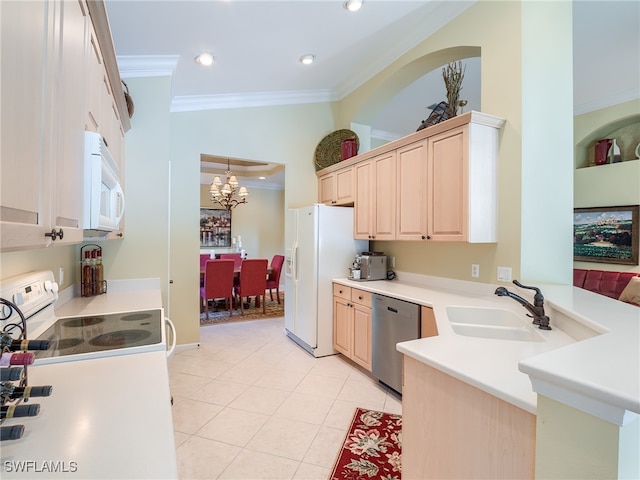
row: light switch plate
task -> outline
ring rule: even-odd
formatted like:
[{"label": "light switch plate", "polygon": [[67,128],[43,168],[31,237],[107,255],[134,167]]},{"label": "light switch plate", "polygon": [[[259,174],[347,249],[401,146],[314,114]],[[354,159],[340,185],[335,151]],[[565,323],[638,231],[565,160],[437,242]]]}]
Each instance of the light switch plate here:
[{"label": "light switch plate", "polygon": [[512,280],[512,268],[510,267],[499,267],[501,266],[497,267],[497,279],[498,281],[507,282],[511,282]]}]

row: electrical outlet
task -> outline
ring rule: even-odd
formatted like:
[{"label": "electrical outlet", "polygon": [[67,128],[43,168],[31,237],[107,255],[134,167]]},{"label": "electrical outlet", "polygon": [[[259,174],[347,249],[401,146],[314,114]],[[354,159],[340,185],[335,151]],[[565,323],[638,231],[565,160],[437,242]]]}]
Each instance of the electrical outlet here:
[{"label": "electrical outlet", "polygon": [[391,268],[395,268],[395,257],[393,256],[391,256],[390,259]]},{"label": "electrical outlet", "polygon": [[61,286],[64,284],[64,267],[59,267],[59,274],[58,285]]},{"label": "electrical outlet", "polygon": [[478,278],[479,276],[479,264],[472,264],[471,267],[471,276],[475,278]]},{"label": "electrical outlet", "polygon": [[507,282],[511,282],[512,280],[512,271],[511,267],[499,267],[501,266],[497,267],[497,279],[498,281]]}]

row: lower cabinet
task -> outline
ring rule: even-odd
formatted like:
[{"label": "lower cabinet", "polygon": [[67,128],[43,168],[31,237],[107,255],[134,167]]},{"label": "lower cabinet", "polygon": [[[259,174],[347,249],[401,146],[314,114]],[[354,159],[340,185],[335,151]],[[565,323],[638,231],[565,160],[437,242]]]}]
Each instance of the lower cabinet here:
[{"label": "lower cabinet", "polygon": [[334,348],[345,356],[369,371],[371,371],[371,347],[372,343],[371,332],[372,327],[371,304],[371,293],[334,283]]},{"label": "lower cabinet", "polygon": [[508,479],[533,479],[535,468],[536,434],[536,416],[466,383],[405,355],[404,360],[404,382],[402,403],[403,427],[402,476],[403,480],[432,478],[443,479],[475,478]]}]

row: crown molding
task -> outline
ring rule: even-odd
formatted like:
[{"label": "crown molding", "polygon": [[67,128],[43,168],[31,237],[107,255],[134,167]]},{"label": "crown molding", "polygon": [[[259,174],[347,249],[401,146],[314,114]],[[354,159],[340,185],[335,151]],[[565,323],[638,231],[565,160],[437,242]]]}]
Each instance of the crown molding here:
[{"label": "crown molding", "polygon": [[187,96],[176,96],[172,98],[170,112],[181,112],[201,110],[229,109],[240,108],[285,105],[297,104],[330,102],[338,100],[334,92],[326,89],[318,90],[267,92],[255,92],[240,94],[201,95]]},{"label": "crown molding", "polygon": [[117,56],[117,61],[121,77],[126,78],[165,76],[172,76],[180,57],[179,55],[126,55],[124,56]]}]

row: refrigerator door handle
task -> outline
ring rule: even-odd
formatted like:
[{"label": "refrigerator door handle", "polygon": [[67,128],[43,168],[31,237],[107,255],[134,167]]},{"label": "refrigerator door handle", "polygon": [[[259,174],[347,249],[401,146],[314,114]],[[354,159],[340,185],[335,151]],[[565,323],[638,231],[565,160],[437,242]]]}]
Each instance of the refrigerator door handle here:
[{"label": "refrigerator door handle", "polygon": [[292,256],[292,276],[295,283],[297,283],[298,279],[298,266],[297,268],[298,263],[297,259],[298,251],[298,246],[297,242],[296,242],[293,247]]}]

